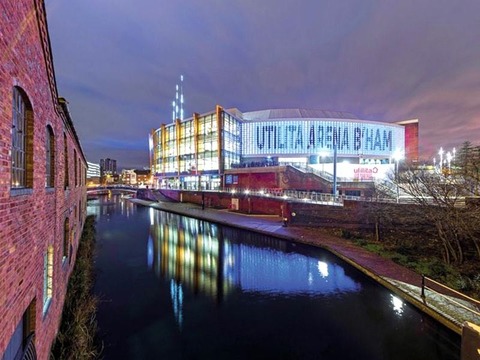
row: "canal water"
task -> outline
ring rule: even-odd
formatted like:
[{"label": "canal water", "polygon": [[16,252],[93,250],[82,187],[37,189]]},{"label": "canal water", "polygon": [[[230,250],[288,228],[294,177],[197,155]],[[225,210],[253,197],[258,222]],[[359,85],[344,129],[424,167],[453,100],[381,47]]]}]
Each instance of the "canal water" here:
[{"label": "canal water", "polygon": [[408,359],[460,359],[460,338],[335,256],[318,248],[295,244],[273,238],[136,205],[119,197],[103,197],[89,202],[88,212],[97,216],[96,294],[101,298],[98,314],[98,322],[104,346],[104,359]]}]

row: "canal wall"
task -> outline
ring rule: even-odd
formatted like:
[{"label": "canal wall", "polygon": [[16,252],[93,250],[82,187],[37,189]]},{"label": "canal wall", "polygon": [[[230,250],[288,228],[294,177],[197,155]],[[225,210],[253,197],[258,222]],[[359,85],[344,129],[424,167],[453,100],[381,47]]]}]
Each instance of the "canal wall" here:
[{"label": "canal wall", "polygon": [[[258,196],[241,193],[235,194],[224,192],[168,190],[151,190],[147,197],[136,194],[138,198],[148,200],[161,200],[166,199],[171,201],[203,205],[208,208],[223,209],[246,214],[261,215],[273,215],[286,220],[289,225],[329,228],[341,228],[347,231],[369,231],[373,232],[380,215],[384,218],[389,214],[410,213],[415,204],[395,204],[344,200],[343,206],[294,201],[280,197],[272,197]],[[388,222],[382,219],[384,230],[389,226],[393,226],[397,230],[409,231],[411,227],[407,221]]]}]

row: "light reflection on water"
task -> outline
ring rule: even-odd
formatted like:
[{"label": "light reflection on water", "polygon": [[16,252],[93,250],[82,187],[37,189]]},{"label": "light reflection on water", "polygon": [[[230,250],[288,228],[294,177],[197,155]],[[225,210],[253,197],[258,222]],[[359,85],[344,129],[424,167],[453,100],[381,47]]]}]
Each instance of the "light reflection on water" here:
[{"label": "light reflection on water", "polygon": [[150,233],[147,243],[147,263],[149,268],[156,271],[157,276],[171,280],[171,290],[172,304],[177,323],[181,328],[183,316],[182,310],[183,290],[184,286],[196,292],[201,292],[212,297],[217,301],[224,301],[231,291],[238,289],[244,292],[258,292],[268,296],[291,296],[297,294],[315,296],[360,291],[361,285],[345,274],[344,268],[335,263],[329,263],[313,257],[294,252],[285,252],[285,241],[265,238],[267,244],[257,243],[244,244],[234,240],[235,231],[212,224],[185,217],[180,217],[173,221],[171,215],[150,209]]},{"label": "light reflection on water", "polygon": [[163,358],[168,359],[222,359],[273,358],[296,359],[312,358],[333,359],[423,359],[427,353],[431,359],[459,359],[458,338],[334,256],[321,250],[168,213],[136,206],[130,202],[111,197],[89,203],[89,212],[97,216],[98,251],[96,292],[105,300],[101,304],[98,317],[105,344],[104,359],[128,358],[139,359]]},{"label": "light reflection on water", "polygon": [[166,213],[150,210],[151,227],[147,247],[147,264],[159,277],[172,279],[196,291],[200,291],[217,299],[219,294],[223,297],[227,296],[235,287],[245,292],[251,291],[283,295],[303,294],[313,295],[360,291],[361,285],[345,274],[343,267],[335,263],[329,263],[320,259],[295,252],[285,252],[287,244],[283,241],[257,235],[255,241],[244,243],[248,239],[235,240],[236,231],[231,229],[185,217],[176,217]]}]

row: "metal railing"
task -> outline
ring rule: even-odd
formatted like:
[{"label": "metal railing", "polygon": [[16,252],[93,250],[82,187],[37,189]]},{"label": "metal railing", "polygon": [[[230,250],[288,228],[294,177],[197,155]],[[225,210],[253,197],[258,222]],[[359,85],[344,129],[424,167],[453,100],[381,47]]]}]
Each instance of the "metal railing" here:
[{"label": "metal railing", "polygon": [[309,191],[289,190],[277,188],[269,188],[258,190],[254,190],[239,188],[228,191],[227,190],[223,191],[232,194],[237,194],[245,196],[250,196],[269,197],[280,198],[286,200],[293,200],[297,201],[336,205],[342,205],[345,198],[344,196],[335,195],[331,194]]},{"label": "metal railing", "polygon": [[[459,307],[471,314],[471,315],[480,317],[480,301],[479,301],[468,296],[449,287],[423,275],[422,276],[421,297],[424,302],[427,303],[427,299],[426,290],[433,292],[437,296],[438,296],[446,302]],[[439,291],[428,285],[429,282],[438,288],[436,289],[442,289],[443,292]]]}]

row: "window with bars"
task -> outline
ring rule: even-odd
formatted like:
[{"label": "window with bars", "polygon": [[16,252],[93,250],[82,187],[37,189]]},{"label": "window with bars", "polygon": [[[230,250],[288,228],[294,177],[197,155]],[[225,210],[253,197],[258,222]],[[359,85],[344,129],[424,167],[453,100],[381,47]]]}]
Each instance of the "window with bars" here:
[{"label": "window with bars", "polygon": [[18,87],[13,87],[13,103],[12,126],[11,171],[11,188],[29,188],[33,187],[33,151],[32,147],[33,131],[33,111],[27,96],[23,90]]},{"label": "window with bars", "polygon": [[78,186],[77,168],[77,154],[75,148],[74,151],[73,161],[74,165],[74,182],[75,187]]},{"label": "window with bars", "polygon": [[46,126],[46,139],[45,143],[46,153],[46,166],[45,187],[54,187],[55,160],[55,144],[53,130],[50,126]]},{"label": "window with bars", "polygon": [[64,165],[65,169],[64,176],[64,188],[67,189],[68,189],[69,185],[69,167],[68,154],[68,150],[67,137],[65,133],[64,134]]},{"label": "window with bars", "polygon": [[[31,359],[36,358],[36,350],[33,341],[36,321],[35,316],[36,301],[34,298],[33,300],[25,311],[20,321],[17,325],[4,353],[2,360]],[[27,357],[33,354],[33,357]]]}]

